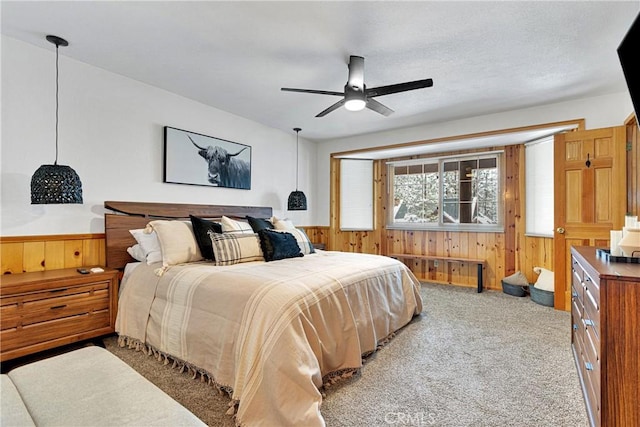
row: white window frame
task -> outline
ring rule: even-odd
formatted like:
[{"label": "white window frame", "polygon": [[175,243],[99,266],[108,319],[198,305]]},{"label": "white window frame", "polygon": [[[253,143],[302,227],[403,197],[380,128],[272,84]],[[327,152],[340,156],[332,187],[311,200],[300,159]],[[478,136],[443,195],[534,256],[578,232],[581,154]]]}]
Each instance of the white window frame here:
[{"label": "white window frame", "polygon": [[[443,156],[399,161],[392,161],[386,162],[388,179],[387,192],[387,206],[389,206],[386,222],[386,228],[391,229],[424,230],[455,231],[486,232],[504,232],[505,223],[504,218],[504,203],[505,179],[504,150],[499,150],[485,152],[471,153],[460,155]],[[393,212],[394,170],[395,166],[406,166],[438,163],[440,187],[438,205],[441,213],[443,204],[443,164],[447,162],[482,159],[484,158],[496,158],[496,165],[498,170],[497,207],[496,206],[498,218],[496,224],[460,223],[444,223],[440,214],[438,218],[438,222],[428,223],[414,222],[410,223],[404,222],[395,222]]]}]

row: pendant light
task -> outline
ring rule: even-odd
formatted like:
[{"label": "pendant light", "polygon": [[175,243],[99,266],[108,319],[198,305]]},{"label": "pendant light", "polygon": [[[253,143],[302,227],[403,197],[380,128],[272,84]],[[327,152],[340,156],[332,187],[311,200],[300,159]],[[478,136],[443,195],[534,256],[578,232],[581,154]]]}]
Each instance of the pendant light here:
[{"label": "pendant light", "polygon": [[75,171],[69,166],[57,164],[58,156],[58,91],[59,87],[58,68],[58,52],[59,46],[68,46],[68,42],[62,38],[52,35],[47,35],[46,40],[56,45],[56,102],[55,133],[56,155],[54,165],[43,165],[38,168],[33,175],[31,181],[31,204],[42,204],[83,203],[81,180]]},{"label": "pendant light", "polygon": [[302,128],[295,128],[293,129],[296,133],[296,190],[290,193],[288,200],[288,210],[307,210],[307,202],[305,194],[301,191],[298,190],[298,152],[299,148],[298,135]]}]

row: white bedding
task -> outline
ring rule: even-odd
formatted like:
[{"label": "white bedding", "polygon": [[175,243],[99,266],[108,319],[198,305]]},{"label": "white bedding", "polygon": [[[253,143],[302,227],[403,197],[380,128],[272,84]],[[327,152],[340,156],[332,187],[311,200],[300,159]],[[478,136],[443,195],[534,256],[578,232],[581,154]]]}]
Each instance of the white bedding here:
[{"label": "white bedding", "polygon": [[406,266],[397,260],[381,256],[338,252],[318,251],[317,254],[271,262],[254,262],[218,267],[202,262],[169,267],[160,278],[153,273],[154,265],[139,264],[123,281],[116,326],[122,343],[149,349],[171,358],[211,379],[216,385],[229,392],[237,405],[236,420],[239,425],[288,425],[323,426],[324,421],[320,412],[322,385],[336,376],[360,368],[363,354],[375,351],[378,344],[422,311],[418,281]]}]

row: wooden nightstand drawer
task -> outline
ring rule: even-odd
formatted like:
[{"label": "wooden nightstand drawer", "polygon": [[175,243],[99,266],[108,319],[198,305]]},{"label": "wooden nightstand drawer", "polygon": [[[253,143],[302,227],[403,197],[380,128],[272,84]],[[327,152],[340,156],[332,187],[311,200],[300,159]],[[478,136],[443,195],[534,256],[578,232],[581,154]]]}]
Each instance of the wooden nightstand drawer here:
[{"label": "wooden nightstand drawer", "polygon": [[[45,322],[38,323],[26,326],[22,328],[15,328],[4,330],[0,332],[0,339],[2,343],[2,353],[26,347],[44,342],[48,342],[76,335],[81,336],[76,341],[111,332],[110,327],[109,310],[105,309],[101,311],[66,317]],[[85,333],[87,338],[82,337]]]},{"label": "wooden nightstand drawer", "polygon": [[51,297],[52,292],[47,292],[23,295],[3,299],[0,323],[2,330],[19,327],[56,319],[102,310],[109,309],[109,281],[95,284],[66,289],[55,297]]},{"label": "wooden nightstand drawer", "polygon": [[54,347],[96,337],[114,332],[117,306],[118,284],[118,270],[108,269],[100,273],[80,274],[74,269],[67,269],[1,276],[0,291],[0,340],[1,360],[7,360]]}]

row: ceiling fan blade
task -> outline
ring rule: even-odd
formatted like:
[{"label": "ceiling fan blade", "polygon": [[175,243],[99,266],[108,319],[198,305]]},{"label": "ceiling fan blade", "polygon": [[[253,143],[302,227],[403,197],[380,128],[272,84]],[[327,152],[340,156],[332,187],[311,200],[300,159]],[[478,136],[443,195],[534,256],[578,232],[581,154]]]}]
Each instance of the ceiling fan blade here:
[{"label": "ceiling fan blade", "polygon": [[359,56],[350,56],[350,60],[348,66],[349,71],[349,75],[347,84],[352,88],[357,88],[361,91],[364,90],[364,58]]},{"label": "ceiling fan blade", "polygon": [[327,114],[341,107],[345,103],[345,99],[342,99],[321,112],[314,117],[323,117]]},{"label": "ceiling fan blade", "polygon": [[281,88],[282,91],[298,92],[305,93],[321,94],[325,95],[344,96],[343,92],[326,91],[320,90],[303,89],[289,88]]},{"label": "ceiling fan blade", "polygon": [[373,99],[367,99],[366,107],[385,116],[388,116],[390,115],[395,111],[377,101]]},{"label": "ceiling fan blade", "polygon": [[425,88],[433,86],[433,79],[426,79],[420,80],[390,85],[373,88],[366,88],[366,95],[368,98],[391,94],[401,92]]}]

